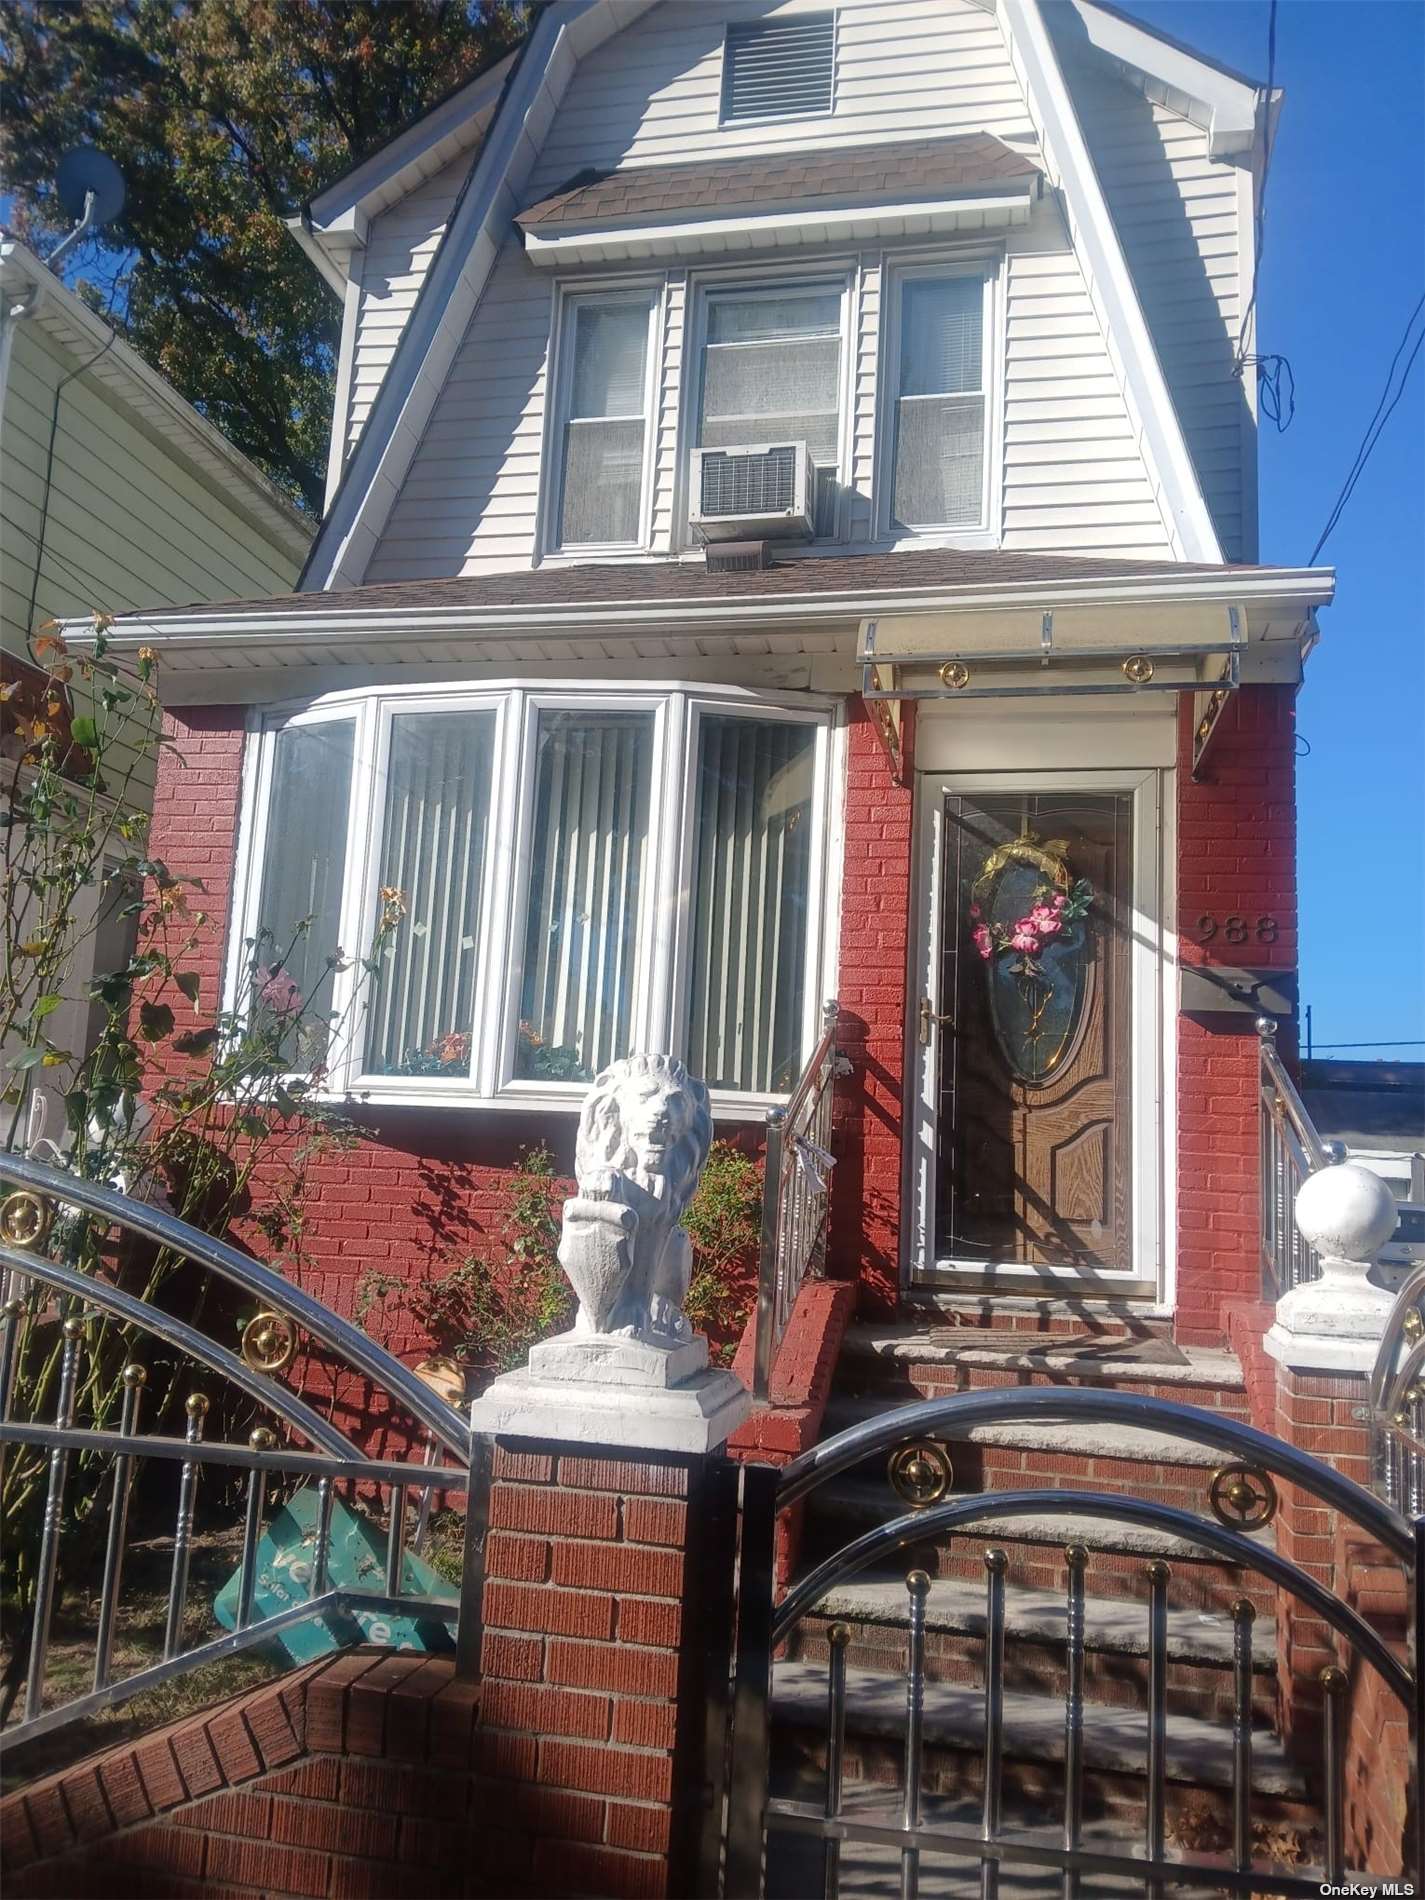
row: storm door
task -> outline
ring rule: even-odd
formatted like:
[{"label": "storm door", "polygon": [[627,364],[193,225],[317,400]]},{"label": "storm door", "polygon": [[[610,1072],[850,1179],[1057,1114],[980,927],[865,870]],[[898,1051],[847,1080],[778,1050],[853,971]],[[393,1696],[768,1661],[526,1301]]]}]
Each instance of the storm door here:
[{"label": "storm door", "polygon": [[1135,936],[1141,936],[1135,892],[1135,795],[1132,789],[1034,789],[962,789],[940,782],[928,855],[930,927],[915,1029],[922,1065],[924,1202],[921,1273],[1004,1284],[1006,1291],[1030,1291],[1035,1280],[1053,1280],[1055,1292],[1143,1277],[1135,1191],[1134,1031]]}]

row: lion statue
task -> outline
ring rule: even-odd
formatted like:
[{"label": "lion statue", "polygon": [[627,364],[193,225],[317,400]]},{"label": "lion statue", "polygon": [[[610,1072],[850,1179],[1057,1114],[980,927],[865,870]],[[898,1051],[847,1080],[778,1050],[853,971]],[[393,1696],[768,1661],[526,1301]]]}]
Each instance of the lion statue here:
[{"label": "lion statue", "polygon": [[578,1194],[565,1202],[558,1257],[580,1300],[574,1333],[645,1338],[676,1345],[692,1338],[692,1329],[682,1310],[693,1266],[691,1240],[679,1224],[710,1150],[712,1123],[707,1087],[672,1056],[635,1055],[612,1064],[597,1076],[581,1112],[574,1159]]}]

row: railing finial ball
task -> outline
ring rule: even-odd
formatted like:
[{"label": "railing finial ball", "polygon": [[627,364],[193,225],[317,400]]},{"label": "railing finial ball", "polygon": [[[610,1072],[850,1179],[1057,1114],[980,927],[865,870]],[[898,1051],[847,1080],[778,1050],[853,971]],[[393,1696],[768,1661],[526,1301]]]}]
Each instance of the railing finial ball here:
[{"label": "railing finial ball", "polygon": [[274,1449],[277,1442],[276,1434],[269,1428],[260,1426],[253,1429],[249,1436],[249,1444],[251,1449],[262,1452]]},{"label": "railing finial ball", "polygon": [[993,1548],[985,1551],[983,1560],[987,1571],[993,1575],[1003,1575],[1008,1567],[1008,1555],[1003,1549]]},{"label": "railing finial ball", "polygon": [[136,1363],[131,1363],[125,1367],[121,1376],[123,1385],[128,1388],[141,1387],[146,1383],[148,1375],[146,1367]]},{"label": "railing finial ball", "polygon": [[1255,1605],[1249,1597],[1238,1597],[1232,1604],[1232,1615],[1247,1623],[1252,1623],[1256,1620],[1257,1611]]},{"label": "railing finial ball", "polygon": [[199,1392],[193,1392],[185,1402],[185,1413],[191,1418],[200,1418],[206,1415],[210,1407],[210,1401],[206,1394]]},{"label": "railing finial ball", "polygon": [[25,1311],[25,1300],[19,1296],[13,1296],[5,1302],[0,1311],[6,1319],[16,1319]]},{"label": "railing finial ball", "polygon": [[64,1321],[62,1329],[63,1338],[68,1341],[76,1341],[83,1336],[85,1322],[83,1318],[78,1316],[73,1316]]},{"label": "railing finial ball", "polygon": [[1336,1696],[1344,1694],[1348,1685],[1347,1673],[1338,1664],[1329,1664],[1320,1671],[1319,1681],[1322,1688],[1328,1695]]},{"label": "railing finial ball", "polygon": [[1269,1016],[1264,1015],[1258,1017],[1255,1024],[1256,1030],[1261,1039],[1269,1041],[1274,1040],[1277,1034],[1278,1026],[1276,1020]]},{"label": "railing finial ball", "polygon": [[1172,1573],[1170,1565],[1162,1559],[1153,1559],[1146,1567],[1146,1574],[1150,1582],[1165,1585],[1171,1581]]}]

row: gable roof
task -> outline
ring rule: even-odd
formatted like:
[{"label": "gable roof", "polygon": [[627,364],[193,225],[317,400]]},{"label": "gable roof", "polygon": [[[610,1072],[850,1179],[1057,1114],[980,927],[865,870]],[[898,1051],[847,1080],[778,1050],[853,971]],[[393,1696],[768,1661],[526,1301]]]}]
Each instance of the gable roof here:
[{"label": "gable roof", "polygon": [[[488,133],[454,208],[366,423],[312,549],[299,584],[308,591],[358,583],[365,573],[508,229],[520,208],[519,195],[579,60],[661,0],[553,0],[513,58]],[[1043,150],[1050,182],[1060,189],[1065,215],[1105,337],[1117,382],[1137,431],[1170,544],[1179,560],[1219,563],[1221,548],[1041,8],[1041,0],[1001,0],[997,14]]]},{"label": "gable roof", "polygon": [[969,187],[1019,182],[1040,176],[1038,166],[990,134],[977,134],[825,150],[744,156],[707,163],[631,167],[580,178],[519,212],[515,221],[524,230],[600,224],[702,210],[725,211],[743,206],[808,205],[827,199],[840,204],[886,197],[911,198]]}]

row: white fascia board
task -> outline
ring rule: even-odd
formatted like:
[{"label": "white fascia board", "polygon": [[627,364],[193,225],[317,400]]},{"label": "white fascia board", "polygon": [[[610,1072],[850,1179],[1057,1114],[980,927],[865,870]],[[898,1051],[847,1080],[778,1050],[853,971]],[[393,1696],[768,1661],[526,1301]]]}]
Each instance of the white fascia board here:
[{"label": "white fascia board", "polygon": [[654,0],[561,0],[541,13],[513,69],[494,120],[420,291],[331,508],[320,529],[299,585],[304,592],[360,583],[445,382],[448,371],[510,227],[518,195],[536,159],[546,130],[578,57],[641,13]]},{"label": "white fascia board", "polygon": [[1069,231],[1125,404],[1134,427],[1175,559],[1187,562],[1221,564],[1223,555],[1150,332],[1038,0],[1001,0],[999,16],[1010,58],[1020,78],[1050,180],[1058,185]]},{"label": "white fascia board", "polygon": [[1032,183],[1023,189],[890,204],[855,204],[812,211],[791,209],[689,219],[679,223],[618,227],[601,223],[543,238],[536,227],[524,232],[525,252],[531,264],[549,269],[592,263],[724,254],[741,249],[784,249],[825,243],[928,235],[961,229],[988,230],[1027,224],[1037,192]]},{"label": "white fascia board", "polygon": [[442,155],[443,164],[475,144],[483,131],[481,116],[494,108],[517,54],[513,51],[452,95],[311,200],[307,209],[313,224],[324,231],[355,208],[372,215],[406,194],[423,180],[422,161],[436,148],[451,143],[453,148]]},{"label": "white fascia board", "polygon": [[287,496],[120,337],[23,244],[9,237],[0,242],[0,285],[7,297],[29,289],[35,297],[28,311],[51,342],[92,370],[92,381],[103,386],[107,397],[239,511],[263,537],[294,560],[302,560],[312,539],[312,525]]},{"label": "white fascia board", "polygon": [[1249,152],[1261,136],[1260,114],[1265,95],[1254,86],[1156,35],[1150,28],[1095,5],[1092,0],[1071,0],[1090,43],[1101,53],[1183,99],[1188,108],[1183,115],[1208,131],[1211,157],[1224,158]]},{"label": "white fascia board", "polygon": [[[557,635],[562,641],[600,643],[611,630],[684,628],[707,635],[769,625],[843,624],[853,637],[860,620],[909,613],[1045,610],[1058,606],[1216,604],[1303,621],[1334,596],[1333,568],[1244,570],[1225,568],[1218,572],[975,584],[750,596],[734,600],[626,602],[358,609],[323,609],[314,595],[311,612],[236,613],[216,608],[186,614],[122,615],[107,632],[110,643],[121,650],[144,643],[175,653],[186,647],[214,648],[311,642],[316,647],[387,645],[394,661],[406,642],[429,637],[492,637]],[[66,622],[66,633],[83,641],[88,622]]]},{"label": "white fascia board", "polygon": [[284,226],[317,270],[329,289],[341,300],[344,296],[348,277],[344,255],[332,253],[321,237],[300,215],[283,219]]}]

